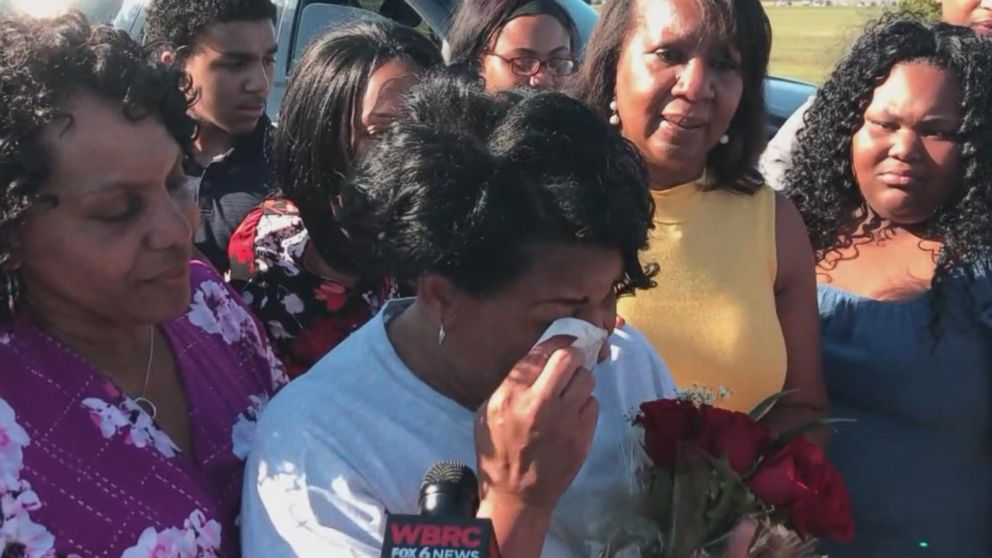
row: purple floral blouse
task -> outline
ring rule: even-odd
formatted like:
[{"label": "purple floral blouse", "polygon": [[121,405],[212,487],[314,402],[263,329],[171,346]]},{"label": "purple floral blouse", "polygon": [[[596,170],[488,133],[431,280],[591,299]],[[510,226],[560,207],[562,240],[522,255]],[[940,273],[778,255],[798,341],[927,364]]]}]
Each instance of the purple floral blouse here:
[{"label": "purple floral blouse", "polygon": [[23,317],[0,323],[0,555],[30,558],[205,558],[238,556],[236,521],[240,500],[244,459],[253,441],[255,421],[274,390],[287,381],[281,365],[273,355],[262,330],[237,297],[210,268],[196,261],[191,265],[192,301],[186,314],[161,326],[175,356],[190,408],[192,451],[188,456],[125,394],[83,359]]}]

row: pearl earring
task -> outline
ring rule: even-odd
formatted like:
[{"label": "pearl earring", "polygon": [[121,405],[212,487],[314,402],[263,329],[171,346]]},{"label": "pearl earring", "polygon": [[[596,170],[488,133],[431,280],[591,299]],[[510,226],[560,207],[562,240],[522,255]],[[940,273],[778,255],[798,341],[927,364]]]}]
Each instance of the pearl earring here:
[{"label": "pearl earring", "polygon": [[619,126],[620,122],[620,118],[618,112],[618,107],[617,102],[614,98],[609,104],[609,108],[612,114],[609,118],[609,123],[614,126]]},{"label": "pearl earring", "polygon": [[725,145],[729,143],[730,139],[728,135],[724,134],[720,137],[719,142],[721,145]]}]

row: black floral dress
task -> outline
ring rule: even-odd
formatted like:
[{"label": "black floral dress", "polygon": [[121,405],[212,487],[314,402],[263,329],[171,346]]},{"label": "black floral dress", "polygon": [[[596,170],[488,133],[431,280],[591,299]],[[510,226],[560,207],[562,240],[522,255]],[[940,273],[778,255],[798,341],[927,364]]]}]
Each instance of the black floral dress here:
[{"label": "black floral dress", "polygon": [[376,314],[387,300],[400,296],[395,282],[386,278],[375,288],[361,292],[308,271],[302,263],[309,236],[296,207],[289,200],[268,200],[248,214],[231,238],[229,246],[230,281],[264,325],[277,356],[281,359],[290,377],[295,377],[306,371],[322,357]]}]

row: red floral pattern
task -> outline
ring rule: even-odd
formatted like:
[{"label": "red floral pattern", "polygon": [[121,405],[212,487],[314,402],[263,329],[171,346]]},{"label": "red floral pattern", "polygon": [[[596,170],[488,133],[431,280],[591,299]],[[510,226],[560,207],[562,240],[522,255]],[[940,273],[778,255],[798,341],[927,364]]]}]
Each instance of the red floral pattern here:
[{"label": "red floral pattern", "polygon": [[297,208],[288,200],[269,200],[248,214],[231,239],[229,246],[231,282],[266,327],[274,350],[285,366],[290,377],[295,377],[305,372],[322,357],[370,319],[386,301],[400,295],[394,281],[386,279],[375,288],[361,292],[310,272],[302,265],[304,252],[309,238]]}]

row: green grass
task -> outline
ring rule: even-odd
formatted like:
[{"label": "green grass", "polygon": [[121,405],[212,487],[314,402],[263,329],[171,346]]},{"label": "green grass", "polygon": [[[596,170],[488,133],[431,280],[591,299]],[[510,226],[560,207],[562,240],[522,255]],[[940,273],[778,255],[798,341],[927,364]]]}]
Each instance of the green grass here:
[{"label": "green grass", "polygon": [[771,74],[803,80],[821,84],[826,78],[836,62],[853,40],[860,34],[865,22],[882,14],[881,9],[876,7],[821,7],[799,6],[773,6],[766,3],[765,8],[772,25],[773,33],[773,43],[769,70]]},{"label": "green grass", "polygon": [[[860,35],[866,22],[881,15],[883,10],[878,7],[849,7],[775,6],[768,1],[764,6],[773,27],[773,42],[770,63],[770,73],[777,75],[821,84],[828,76],[834,65],[854,39]],[[601,9],[601,5],[594,8]]]}]

